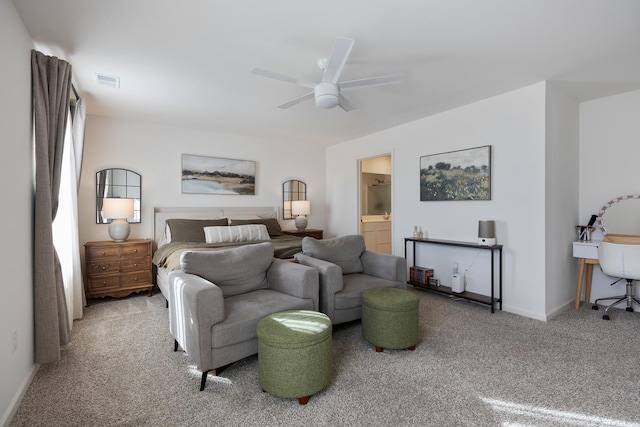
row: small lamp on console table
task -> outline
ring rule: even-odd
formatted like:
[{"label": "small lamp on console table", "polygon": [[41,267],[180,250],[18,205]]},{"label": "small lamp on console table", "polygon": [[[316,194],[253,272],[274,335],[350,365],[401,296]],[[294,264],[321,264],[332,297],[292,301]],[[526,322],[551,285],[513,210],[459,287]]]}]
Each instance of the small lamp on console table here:
[{"label": "small lamp on console table", "polygon": [[306,215],[310,214],[310,201],[292,201],[292,215],[296,217],[295,222],[296,227],[298,230],[302,230],[306,229],[307,225],[307,220]]},{"label": "small lamp on console table", "polygon": [[108,231],[110,236],[114,241],[119,242],[125,241],[129,235],[130,231],[130,227],[127,218],[132,218],[134,215],[134,199],[120,198],[104,198],[103,203],[104,217],[108,219],[112,219],[112,221],[109,225]]}]

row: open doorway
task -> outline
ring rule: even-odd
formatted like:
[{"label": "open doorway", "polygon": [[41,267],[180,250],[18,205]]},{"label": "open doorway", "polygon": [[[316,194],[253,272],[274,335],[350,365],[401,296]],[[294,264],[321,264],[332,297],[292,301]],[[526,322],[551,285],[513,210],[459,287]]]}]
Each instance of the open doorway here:
[{"label": "open doorway", "polygon": [[392,185],[391,154],[386,154],[370,158],[359,160],[360,176],[359,199],[360,225],[360,233],[364,236],[366,248],[371,251],[392,254],[391,240],[392,220]]}]

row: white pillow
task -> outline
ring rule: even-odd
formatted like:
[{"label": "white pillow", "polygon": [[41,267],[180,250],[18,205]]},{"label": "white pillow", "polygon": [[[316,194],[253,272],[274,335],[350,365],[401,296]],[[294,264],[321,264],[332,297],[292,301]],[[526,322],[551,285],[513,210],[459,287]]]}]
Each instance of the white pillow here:
[{"label": "white pillow", "polygon": [[239,242],[258,241],[271,240],[266,227],[264,224],[246,224],[248,225],[228,226],[214,226],[204,227],[205,239],[206,243],[222,243]]}]

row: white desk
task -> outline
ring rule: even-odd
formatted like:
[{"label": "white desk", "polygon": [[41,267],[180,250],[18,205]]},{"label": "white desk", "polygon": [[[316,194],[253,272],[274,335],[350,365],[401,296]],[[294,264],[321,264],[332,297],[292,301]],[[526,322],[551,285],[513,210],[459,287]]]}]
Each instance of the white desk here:
[{"label": "white desk", "polygon": [[588,303],[590,299],[591,286],[592,282],[593,266],[599,264],[597,251],[600,241],[573,241],[573,256],[579,259],[579,267],[578,271],[576,295],[575,306],[577,310],[580,306],[582,287],[586,273],[585,296],[585,301]]}]

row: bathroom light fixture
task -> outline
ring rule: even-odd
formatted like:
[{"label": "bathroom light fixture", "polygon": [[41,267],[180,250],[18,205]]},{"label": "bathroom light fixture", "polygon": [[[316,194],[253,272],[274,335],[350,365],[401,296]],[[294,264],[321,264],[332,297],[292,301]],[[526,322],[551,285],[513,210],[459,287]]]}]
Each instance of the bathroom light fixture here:
[{"label": "bathroom light fixture", "polygon": [[302,230],[306,229],[307,225],[307,220],[306,215],[310,214],[310,201],[292,201],[292,215],[296,217],[295,222],[296,227],[298,230]]},{"label": "bathroom light fixture", "polygon": [[134,199],[120,198],[104,198],[103,203],[104,217],[108,219],[112,219],[112,221],[109,225],[108,231],[110,236],[114,241],[119,242],[125,241],[129,235],[130,231],[130,226],[126,218],[132,218],[134,215]]}]

